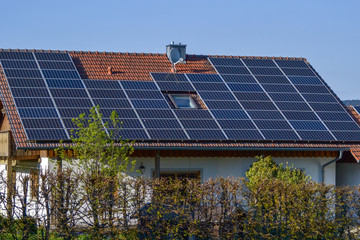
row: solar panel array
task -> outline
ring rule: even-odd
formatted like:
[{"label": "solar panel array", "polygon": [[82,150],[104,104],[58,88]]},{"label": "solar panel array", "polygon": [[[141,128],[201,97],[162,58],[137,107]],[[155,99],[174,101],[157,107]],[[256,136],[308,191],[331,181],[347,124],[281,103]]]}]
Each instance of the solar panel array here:
[{"label": "solar panel array", "polygon": [[[190,140],[274,140],[297,141],[360,141],[360,129],[326,85],[305,61],[289,60],[208,58],[219,74],[183,74],[151,73],[154,82],[141,81],[82,80],[68,53],[18,52],[0,52],[0,62],[7,80],[24,129],[29,140],[70,140],[71,130],[76,128],[71,119],[88,112],[91,107],[99,105],[103,118],[103,122],[109,121],[112,110],[117,112],[123,123],[122,128],[118,134],[124,139],[139,140],[173,140],[177,141]],[[187,94],[197,97],[202,106],[195,109],[179,109],[173,106],[169,96],[174,93]]]}]

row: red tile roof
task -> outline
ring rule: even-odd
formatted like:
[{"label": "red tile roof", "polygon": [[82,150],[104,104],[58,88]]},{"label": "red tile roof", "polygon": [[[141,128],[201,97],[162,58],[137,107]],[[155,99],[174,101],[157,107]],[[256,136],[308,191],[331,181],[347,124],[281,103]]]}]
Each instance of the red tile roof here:
[{"label": "red tile roof", "polygon": [[[166,54],[120,53],[90,52],[68,51],[73,60],[80,74],[83,79],[116,80],[135,80],[152,81],[149,72],[172,72],[171,65],[167,58]],[[336,143],[316,143],[294,142],[271,142],[267,141],[261,142],[231,142],[229,141],[219,142],[148,142],[137,141],[133,145],[140,148],[199,148],[208,149],[212,148],[221,149],[262,149],[266,148],[291,150],[292,149],[339,149],[343,148],[348,149],[360,160],[360,145],[356,144]],[[59,143],[44,142],[46,143],[28,141],[13,102],[8,85],[2,70],[0,68],[0,88],[2,95],[3,104],[9,119],[15,143],[17,148],[53,149],[58,147]],[[215,56],[187,55],[186,64],[179,64],[175,67],[178,73],[196,73],[213,74],[217,73],[206,58],[210,57],[245,58],[264,59],[297,59],[295,58],[269,57],[224,56]],[[360,116],[350,108],[349,111],[356,120],[360,123]],[[20,50],[21,51],[44,51],[42,50]],[[300,60],[307,60],[303,58],[296,58]]]}]

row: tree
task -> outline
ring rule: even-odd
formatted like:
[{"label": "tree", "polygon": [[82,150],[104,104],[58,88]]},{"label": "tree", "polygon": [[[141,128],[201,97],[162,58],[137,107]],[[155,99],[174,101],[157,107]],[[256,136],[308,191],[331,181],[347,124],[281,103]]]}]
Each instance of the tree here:
[{"label": "tree", "polygon": [[[90,113],[87,117],[85,113],[72,120],[78,129],[72,131],[71,135],[72,143],[68,149],[61,148],[57,149],[57,153],[66,164],[63,170],[71,171],[73,175],[76,174],[76,179],[80,179],[75,194],[85,196],[84,201],[79,204],[77,219],[86,222],[91,228],[90,235],[92,239],[102,239],[102,234],[109,235],[113,235],[115,214],[119,211],[119,201],[116,190],[126,176],[124,173],[132,171],[136,161],[130,161],[129,157],[134,150],[130,142],[121,139],[120,133],[121,123],[116,112],[112,112],[110,119],[103,119],[98,106],[90,109]],[[59,204],[60,214],[65,215],[71,211],[63,208],[68,199],[62,194],[57,194]],[[59,183],[58,186],[59,190],[63,189],[63,184]],[[57,191],[60,193],[64,191]],[[62,222],[63,225],[67,223]]]},{"label": "tree", "polygon": [[283,164],[278,164],[273,160],[271,156],[264,157],[259,155],[256,162],[254,162],[250,168],[246,173],[246,177],[248,178],[248,187],[251,188],[256,186],[260,183],[269,180],[282,180],[288,183],[297,183],[309,181],[311,177],[306,176],[304,172],[298,169],[287,166],[283,167]]}]

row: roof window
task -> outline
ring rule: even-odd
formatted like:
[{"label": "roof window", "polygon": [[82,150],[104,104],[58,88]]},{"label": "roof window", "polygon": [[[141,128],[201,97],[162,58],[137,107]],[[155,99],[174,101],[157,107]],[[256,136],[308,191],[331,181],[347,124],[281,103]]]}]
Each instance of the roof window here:
[{"label": "roof window", "polygon": [[186,94],[170,94],[169,96],[171,100],[175,106],[176,108],[183,109],[196,109],[197,107],[197,106],[194,100],[190,95]]}]

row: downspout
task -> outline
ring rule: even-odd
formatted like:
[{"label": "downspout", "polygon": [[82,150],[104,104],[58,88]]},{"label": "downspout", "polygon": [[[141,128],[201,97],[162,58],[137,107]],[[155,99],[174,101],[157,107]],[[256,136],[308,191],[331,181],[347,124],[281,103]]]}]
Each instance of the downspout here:
[{"label": "downspout", "polygon": [[339,156],[336,158],[326,163],[322,166],[321,179],[322,181],[320,182],[324,183],[325,177],[325,167],[327,167],[329,165],[338,161],[342,158],[344,150],[342,148],[339,152]]}]

